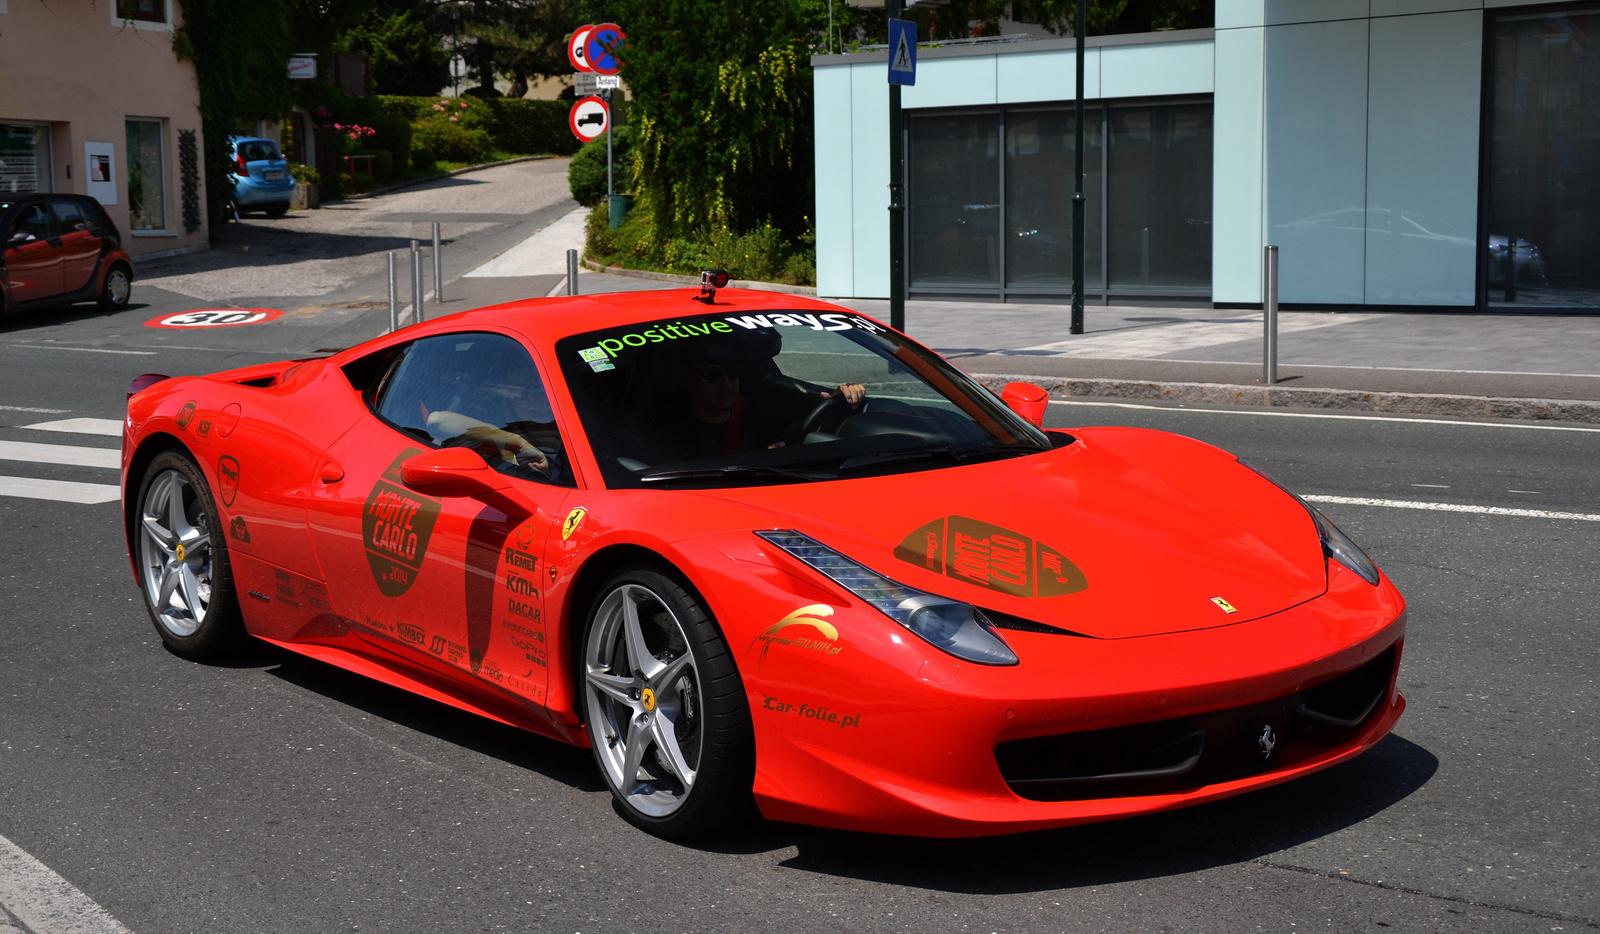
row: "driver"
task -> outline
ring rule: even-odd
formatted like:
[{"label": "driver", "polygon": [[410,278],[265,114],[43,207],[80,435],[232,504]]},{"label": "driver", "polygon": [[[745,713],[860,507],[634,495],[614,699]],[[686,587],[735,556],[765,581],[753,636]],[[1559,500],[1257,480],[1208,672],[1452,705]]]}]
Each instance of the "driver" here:
[{"label": "driver", "polygon": [[443,410],[429,413],[426,420],[428,429],[435,437],[448,439],[445,445],[471,448],[491,464],[497,461],[509,465],[523,465],[541,473],[549,470],[549,461],[545,454],[531,442],[518,434],[457,412]]},{"label": "driver", "polygon": [[654,427],[663,461],[699,459],[754,450],[778,448],[797,441],[803,418],[822,401],[838,397],[853,408],[865,399],[865,388],[859,383],[840,383],[834,391],[821,390],[781,375],[769,361],[776,348],[769,355],[735,341],[715,339],[696,343],[677,356],[671,369],[668,399]]}]

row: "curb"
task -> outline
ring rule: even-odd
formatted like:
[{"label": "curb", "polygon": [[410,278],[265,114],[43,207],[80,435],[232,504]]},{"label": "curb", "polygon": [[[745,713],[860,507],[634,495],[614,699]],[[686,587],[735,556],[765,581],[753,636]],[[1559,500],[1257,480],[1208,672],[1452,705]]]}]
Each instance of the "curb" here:
[{"label": "curb", "polygon": [[400,182],[362,193],[349,196],[339,201],[323,202],[323,204],[334,204],[365,200],[381,195],[455,176],[490,168],[532,161],[539,161],[558,157],[551,154],[527,156],[468,166],[458,169]]},{"label": "curb", "polygon": [[975,373],[970,375],[997,392],[1007,381],[1032,382],[1056,397],[1143,400],[1220,405],[1284,407],[1413,415],[1552,421],[1600,424],[1600,402],[1508,397],[1466,396],[1442,394],[1258,386],[1212,383],[1054,377]]},{"label": "curb", "polygon": [[[581,261],[583,267],[595,272],[614,275],[674,283],[689,286],[700,286],[700,277],[602,265],[584,257]],[[730,280],[728,287],[791,294],[815,296],[817,288],[747,280]]]}]

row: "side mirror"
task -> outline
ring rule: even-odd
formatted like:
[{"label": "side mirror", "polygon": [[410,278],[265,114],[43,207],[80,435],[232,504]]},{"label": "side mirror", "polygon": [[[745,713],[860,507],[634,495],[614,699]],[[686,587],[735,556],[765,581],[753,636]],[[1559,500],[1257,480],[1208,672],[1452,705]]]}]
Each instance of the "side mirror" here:
[{"label": "side mirror", "polygon": [[1002,401],[1015,413],[1036,427],[1043,429],[1043,419],[1048,403],[1048,392],[1035,384],[1020,382],[1010,382],[1003,387],[1001,395]]},{"label": "side mirror", "polygon": [[472,497],[494,493],[507,489],[510,485],[506,478],[489,467],[482,458],[470,449],[455,447],[425,452],[406,461],[401,468],[402,483],[409,489],[428,495],[448,497]]},{"label": "side mirror", "polygon": [[35,239],[31,233],[19,230],[11,233],[7,240],[7,246],[17,246]]}]

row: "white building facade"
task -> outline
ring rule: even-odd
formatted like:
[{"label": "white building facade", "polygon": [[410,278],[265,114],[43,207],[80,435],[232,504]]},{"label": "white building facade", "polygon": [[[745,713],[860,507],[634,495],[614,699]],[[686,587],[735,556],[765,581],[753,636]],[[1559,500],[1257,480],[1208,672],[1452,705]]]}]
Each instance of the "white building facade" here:
[{"label": "white building facade", "polygon": [[[1600,310],[1600,3],[1507,6],[1460,0],[1218,0],[1215,29],[1090,38],[1085,59],[1086,291],[1089,302],[1261,303],[1263,244],[1280,248],[1281,302],[1305,306],[1464,309],[1508,306]],[[928,48],[919,53],[917,84],[904,90],[908,177],[908,284],[911,295],[1011,301],[1064,300],[1070,293],[1075,48],[1071,38]],[[843,297],[887,297],[889,141],[885,53],[815,56],[818,293]]]}]

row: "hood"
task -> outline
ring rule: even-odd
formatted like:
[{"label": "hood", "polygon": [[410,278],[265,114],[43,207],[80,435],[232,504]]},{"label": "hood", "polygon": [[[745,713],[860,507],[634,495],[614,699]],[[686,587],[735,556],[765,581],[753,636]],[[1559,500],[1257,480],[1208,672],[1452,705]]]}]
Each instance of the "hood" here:
[{"label": "hood", "polygon": [[1097,638],[1123,638],[1224,626],[1270,615],[1316,597],[1327,589],[1324,557],[1313,521],[1301,505],[1225,452],[1192,439],[1144,429],[1096,428],[1074,432],[1078,441],[1056,451],[987,463],[847,481],[726,490],[712,495],[752,508],[776,527],[791,527],[904,584]]}]

